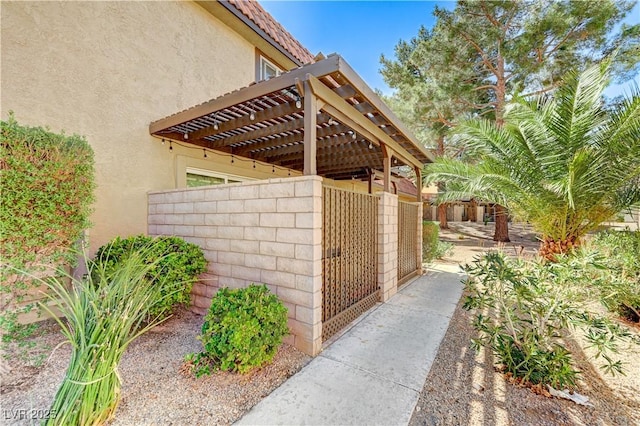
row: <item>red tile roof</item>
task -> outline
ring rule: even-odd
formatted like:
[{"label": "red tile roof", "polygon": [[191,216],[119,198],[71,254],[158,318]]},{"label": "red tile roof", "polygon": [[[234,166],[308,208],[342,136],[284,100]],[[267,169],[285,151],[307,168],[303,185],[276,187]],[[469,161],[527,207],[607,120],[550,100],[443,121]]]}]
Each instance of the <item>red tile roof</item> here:
[{"label": "red tile roof", "polygon": [[398,192],[401,192],[405,194],[411,195],[415,195],[417,196],[418,191],[414,183],[410,180],[406,178],[402,178],[396,182]]},{"label": "red tile roof", "polygon": [[[416,196],[418,190],[414,183],[410,180],[404,177],[399,177],[401,178],[393,179],[394,183],[392,186],[395,185],[397,192],[406,195],[411,195]],[[381,187],[384,185],[384,181],[381,179],[375,179],[373,182]]]},{"label": "red tile roof", "polygon": [[228,3],[234,7],[253,22],[283,48],[292,55],[304,64],[313,62],[314,56],[279,23],[255,0],[228,0]]}]

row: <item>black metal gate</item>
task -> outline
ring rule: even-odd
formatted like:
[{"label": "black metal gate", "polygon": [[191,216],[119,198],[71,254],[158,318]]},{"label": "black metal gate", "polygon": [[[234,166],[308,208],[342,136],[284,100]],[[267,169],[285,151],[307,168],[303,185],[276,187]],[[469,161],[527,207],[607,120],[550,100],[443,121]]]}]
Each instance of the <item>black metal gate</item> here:
[{"label": "black metal gate", "polygon": [[372,195],[342,190],[330,187],[323,187],[323,287],[322,338],[326,340],[376,304],[380,299],[377,281],[377,228],[378,198]]},{"label": "black metal gate", "polygon": [[420,271],[422,265],[420,261],[421,256],[418,252],[418,226],[421,219],[418,215],[419,209],[416,203],[399,202],[398,203],[398,286],[404,283],[410,278]]}]

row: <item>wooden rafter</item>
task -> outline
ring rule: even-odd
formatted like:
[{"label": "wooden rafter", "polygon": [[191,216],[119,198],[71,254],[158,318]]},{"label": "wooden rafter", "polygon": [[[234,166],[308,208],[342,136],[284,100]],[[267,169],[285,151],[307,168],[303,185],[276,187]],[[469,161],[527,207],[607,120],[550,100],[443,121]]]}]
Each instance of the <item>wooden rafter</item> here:
[{"label": "wooden rafter", "polygon": [[[253,158],[259,158],[264,159],[267,161],[276,161],[281,160],[283,156],[303,153],[302,145],[299,143],[295,145],[276,147],[270,150],[253,153]],[[335,148],[355,144],[352,136],[348,134],[336,135],[322,139],[318,139],[318,152],[331,149],[335,150]]]},{"label": "wooden rafter", "polygon": [[[292,120],[273,125],[265,125],[259,129],[250,131],[212,142],[211,145],[212,148],[217,148],[255,140],[298,130],[304,129],[304,118],[294,118]],[[331,118],[328,114],[320,114],[316,119],[318,124],[323,124],[328,122]]]},{"label": "wooden rafter", "polygon": [[379,139],[395,151],[397,156],[405,162],[418,166],[422,164],[397,143],[365,116],[351,110],[353,107],[340,98],[332,91],[322,84],[318,79],[308,73],[306,77],[308,79],[312,92],[326,103],[324,109],[334,116],[339,116],[338,119],[342,121],[349,121],[353,120],[355,126],[359,127],[358,131],[371,135],[368,139]]},{"label": "wooden rafter", "polygon": [[[254,155],[261,155],[266,152],[265,156],[274,149],[292,148],[296,146],[295,144],[302,143],[304,135],[300,132],[292,135],[280,137],[275,137],[271,139],[263,141],[251,143],[238,148],[234,148],[234,153],[241,156]],[[323,144],[322,140],[327,137],[337,135],[341,133],[345,133],[351,129],[346,126],[338,125],[336,126],[326,126],[322,127],[317,130],[317,137],[319,140],[319,144]],[[298,149],[302,150],[301,145]]]},{"label": "wooden rafter", "polygon": [[230,121],[221,121],[218,125],[218,129],[214,128],[213,124],[208,127],[194,132],[190,136],[190,138],[196,140],[222,133],[231,131],[254,124],[286,116],[298,111],[301,111],[301,108],[296,107],[296,102],[292,100],[292,102],[281,104],[256,112],[254,120],[251,120],[248,114]]}]

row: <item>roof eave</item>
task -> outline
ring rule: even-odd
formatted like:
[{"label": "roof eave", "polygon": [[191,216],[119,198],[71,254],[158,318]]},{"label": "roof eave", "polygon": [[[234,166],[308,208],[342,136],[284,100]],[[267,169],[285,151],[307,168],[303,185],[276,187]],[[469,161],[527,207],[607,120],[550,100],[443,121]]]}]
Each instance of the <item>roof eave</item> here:
[{"label": "roof eave", "polygon": [[[227,1],[221,0],[219,2],[221,6],[222,6],[236,17],[263,39],[271,45],[277,50],[298,66],[304,65],[304,63],[281,45],[248,17]],[[199,3],[204,3],[201,1],[196,1]]]}]

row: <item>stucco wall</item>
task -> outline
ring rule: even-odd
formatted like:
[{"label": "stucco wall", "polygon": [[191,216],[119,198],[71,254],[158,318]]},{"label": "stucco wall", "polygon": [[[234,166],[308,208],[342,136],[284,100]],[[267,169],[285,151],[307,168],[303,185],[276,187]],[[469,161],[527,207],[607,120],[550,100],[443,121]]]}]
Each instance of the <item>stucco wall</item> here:
[{"label": "stucco wall", "polygon": [[[85,135],[95,150],[97,181],[97,198],[89,238],[93,250],[115,236],[145,233],[147,229],[147,191],[175,188],[184,171],[185,158],[202,159],[203,151],[185,149],[175,146],[173,152],[149,135],[147,125],[151,122],[251,83],[255,76],[255,47],[193,2],[6,2],[1,3],[1,78],[0,99],[2,120],[12,110],[20,123]],[[261,166],[256,169],[245,163],[230,163],[228,158],[210,154],[204,167],[217,171],[219,164],[239,175],[248,174],[259,179],[284,174],[281,170],[271,173],[271,167]]]},{"label": "stucco wall", "polygon": [[288,306],[289,324],[292,333],[287,342],[313,356],[321,349],[322,225],[322,178],[314,175],[178,190],[149,193],[149,235],[177,235],[202,247],[208,262],[209,273],[193,289],[193,306],[198,313],[205,313],[210,305],[211,298],[219,286],[235,288],[244,287],[252,283],[265,283]]}]

